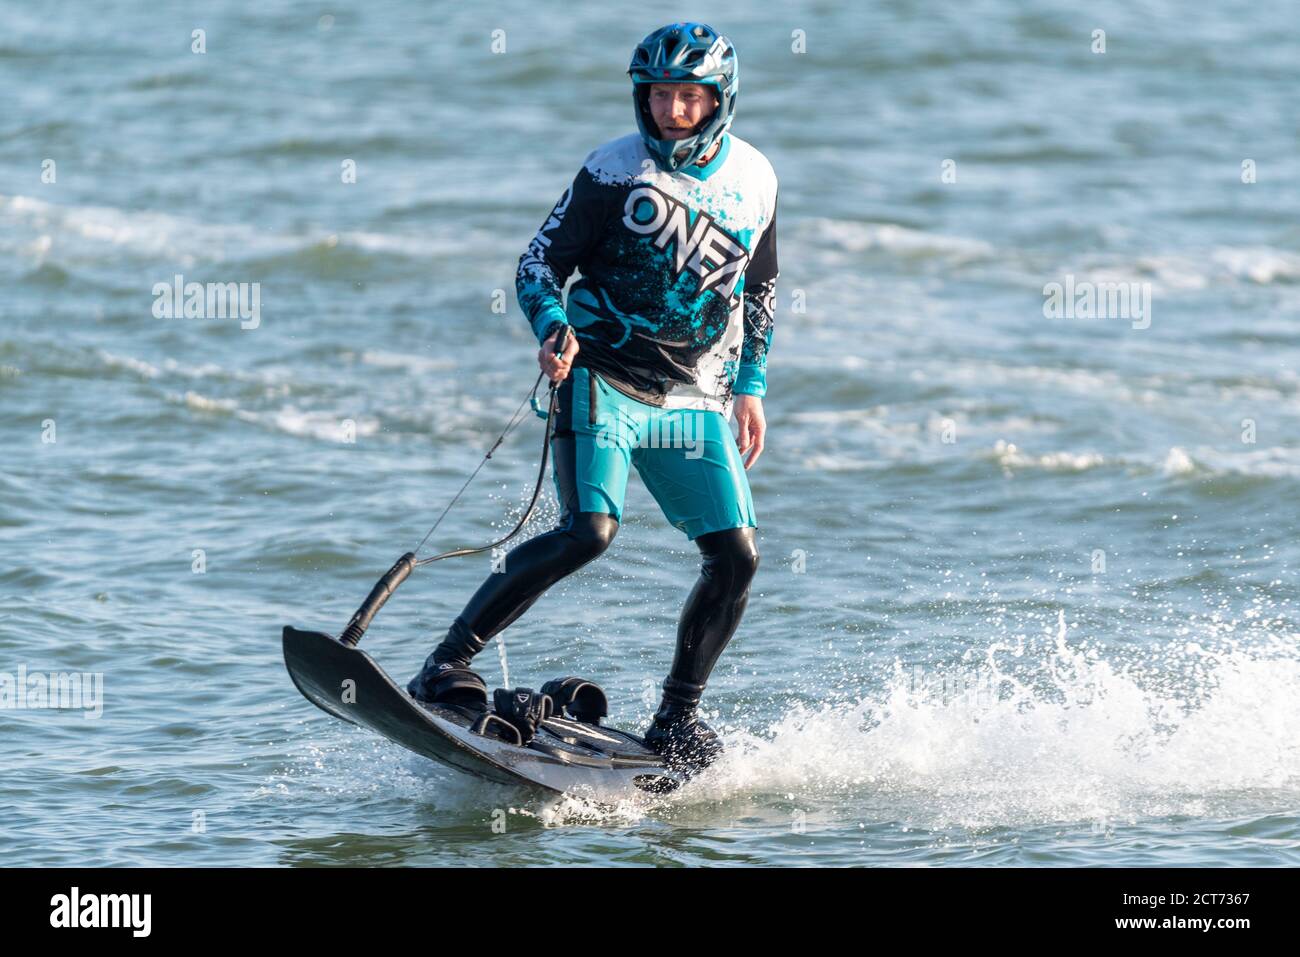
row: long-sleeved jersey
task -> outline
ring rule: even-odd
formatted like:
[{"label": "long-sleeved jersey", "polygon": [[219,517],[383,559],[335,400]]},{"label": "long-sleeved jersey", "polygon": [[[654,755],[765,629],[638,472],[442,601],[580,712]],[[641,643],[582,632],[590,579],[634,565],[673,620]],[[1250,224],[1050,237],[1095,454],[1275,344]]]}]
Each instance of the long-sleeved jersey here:
[{"label": "long-sleeved jersey", "polygon": [[[733,393],[765,396],[767,351],[771,341],[777,265],[775,225],[777,181],[769,161],[750,144],[728,133],[710,164],[667,173],[657,167],[638,134],[630,134],[593,150],[519,261],[516,286],[519,301],[539,341],[543,341],[557,321],[572,324],[581,348],[574,364],[594,370],[617,389],[643,402],[668,409],[705,409],[730,415]],[[574,269],[581,271],[564,305],[560,296]]]}]

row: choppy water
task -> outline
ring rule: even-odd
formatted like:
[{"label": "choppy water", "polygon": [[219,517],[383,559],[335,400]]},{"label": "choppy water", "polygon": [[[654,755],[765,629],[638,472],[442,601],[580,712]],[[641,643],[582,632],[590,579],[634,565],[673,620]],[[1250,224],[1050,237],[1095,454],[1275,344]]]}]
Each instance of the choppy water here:
[{"label": "choppy water", "polygon": [[[62,3],[0,7],[0,649],[0,671],[103,673],[103,717],[53,710],[1,710],[0,864],[910,864],[1271,865],[1300,861],[1300,682],[1295,535],[1300,513],[1300,174],[1294,106],[1300,43],[1258,4],[1094,3],[1087,11],[1044,2],[898,3],[883,9],[671,5],[632,16],[609,5],[369,3],[348,11],[295,2],[210,6]],[[635,40],[674,13],[707,18],[738,43],[743,78],[736,131],[769,155],[782,181],[781,287],[770,373],[768,450],[752,474],[764,561],[742,631],[719,665],[707,699],[735,749],[681,797],[607,811],[472,782],[315,711],[290,686],[278,653],[282,623],[337,630],[393,558],[415,543],[508,418],[535,374],[534,346],[511,292],[516,258],[591,146],[632,129],[625,63]],[[625,528],[603,560],[561,584],[505,635],[515,684],[581,672],[610,690],[617,723],[641,725],[671,658],[676,613],[695,575],[695,555],[634,478]],[[413,669],[489,569],[486,557],[422,569],[382,613],[365,646],[400,679]],[[530,493],[540,422],[524,426],[440,529],[436,548],[478,543],[509,527]],[[261,282],[261,323],[154,318],[152,287],[179,274],[199,282]],[[1044,318],[1043,285],[1066,280],[1150,282],[1151,320]],[[491,650],[479,659],[490,684],[502,678]],[[575,59],[575,22],[596,41]],[[193,29],[206,29],[207,53],[190,52]]]}]

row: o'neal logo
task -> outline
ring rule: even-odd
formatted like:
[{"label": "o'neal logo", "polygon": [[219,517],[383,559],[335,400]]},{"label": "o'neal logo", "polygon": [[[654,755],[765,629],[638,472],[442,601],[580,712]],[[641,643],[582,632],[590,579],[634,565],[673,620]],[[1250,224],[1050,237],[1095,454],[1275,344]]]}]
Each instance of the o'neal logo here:
[{"label": "o'neal logo", "polygon": [[622,223],[634,233],[653,237],[653,245],[664,251],[670,243],[674,245],[675,270],[678,277],[688,269],[699,277],[698,293],[715,286],[729,301],[749,259],[749,255],[741,243],[721,229],[703,212],[698,213],[693,228],[689,222],[688,208],[650,186],[642,186],[631,191],[626,200]]}]

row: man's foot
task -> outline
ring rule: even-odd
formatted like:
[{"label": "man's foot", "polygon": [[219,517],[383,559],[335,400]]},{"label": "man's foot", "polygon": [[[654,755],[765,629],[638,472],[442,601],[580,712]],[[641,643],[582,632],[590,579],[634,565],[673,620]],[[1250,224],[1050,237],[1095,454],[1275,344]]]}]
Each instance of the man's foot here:
[{"label": "man's foot", "polygon": [[429,656],[420,672],[408,682],[407,691],[417,701],[467,707],[476,710],[487,710],[487,688],[483,679],[467,667],[459,667],[456,663],[436,662],[436,653]]},{"label": "man's foot", "polygon": [[670,767],[694,773],[704,769],[715,761],[723,753],[723,747],[717,734],[700,718],[694,707],[687,708],[673,707],[666,702],[660,708],[644,737],[647,747],[663,757]]},{"label": "man's foot", "polygon": [[482,710],[487,709],[487,691],[485,681],[469,668],[473,656],[483,649],[486,642],[474,633],[459,616],[453,623],[444,639],[427,658],[421,670],[407,685],[407,692],[417,700],[429,703],[455,704]]}]

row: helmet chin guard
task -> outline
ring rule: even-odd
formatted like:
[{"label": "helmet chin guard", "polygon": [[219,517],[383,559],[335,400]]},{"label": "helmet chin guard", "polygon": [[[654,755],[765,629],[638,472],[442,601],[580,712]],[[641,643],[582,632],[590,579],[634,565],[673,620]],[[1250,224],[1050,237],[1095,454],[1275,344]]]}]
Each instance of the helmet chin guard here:
[{"label": "helmet chin guard", "polygon": [[[685,22],[665,26],[650,34],[636,46],[628,72],[632,78],[634,105],[639,130],[650,154],[663,170],[674,172],[697,162],[719,141],[733,121],[738,85],[738,65],[734,45],[705,23]],[[692,136],[678,140],[661,139],[650,109],[649,90],[653,83],[695,83],[713,87],[719,102],[713,113]]]}]

